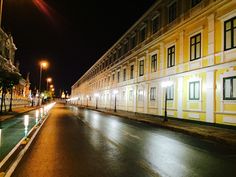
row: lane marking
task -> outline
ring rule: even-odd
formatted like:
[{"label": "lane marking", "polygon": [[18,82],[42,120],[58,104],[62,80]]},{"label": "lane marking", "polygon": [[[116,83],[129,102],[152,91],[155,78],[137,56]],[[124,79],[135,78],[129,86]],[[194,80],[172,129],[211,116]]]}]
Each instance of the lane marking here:
[{"label": "lane marking", "polygon": [[[11,176],[16,168],[17,166],[20,162],[26,152],[29,148],[31,144],[40,130],[43,125],[48,118],[50,114],[50,112],[45,118],[41,124],[37,129],[30,139],[26,146],[24,148],[18,155],[16,159],[11,165],[7,172],[6,173],[4,177],[11,177]],[[21,144],[21,141],[20,142]]]},{"label": "lane marking", "polygon": [[[6,157],[1,161],[0,166],[1,169],[2,167],[9,159],[19,147],[21,144],[23,140],[24,142],[25,138],[24,136],[17,144],[7,155],[8,156],[4,156]],[[35,129],[35,126],[33,126],[29,132],[28,135]]]}]

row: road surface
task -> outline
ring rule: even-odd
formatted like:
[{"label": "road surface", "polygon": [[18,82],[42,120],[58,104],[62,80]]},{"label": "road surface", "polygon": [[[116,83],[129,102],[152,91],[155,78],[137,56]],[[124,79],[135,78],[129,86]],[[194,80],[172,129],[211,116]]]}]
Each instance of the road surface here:
[{"label": "road surface", "polygon": [[219,144],[215,144],[209,141],[200,140],[197,138],[148,125],[93,111],[74,107],[67,107],[61,104],[54,107],[31,147],[27,152],[18,166],[13,175],[15,177],[156,177],[160,176],[183,177],[214,177],[236,176],[236,153],[228,151],[227,148],[223,147]]}]

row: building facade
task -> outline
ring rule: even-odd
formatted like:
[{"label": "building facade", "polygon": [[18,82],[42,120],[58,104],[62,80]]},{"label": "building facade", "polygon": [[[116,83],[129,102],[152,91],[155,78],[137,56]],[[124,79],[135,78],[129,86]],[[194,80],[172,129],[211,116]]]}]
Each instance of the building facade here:
[{"label": "building facade", "polygon": [[[167,112],[168,116],[180,119],[187,119],[205,122],[230,125],[236,126],[236,0],[159,0],[85,73],[72,87],[72,92],[70,101],[75,104],[101,107],[99,108],[115,109],[122,110],[155,115],[164,115],[165,102],[167,99]],[[168,87],[163,87],[167,82],[170,83]]]},{"label": "building facade", "polygon": [[[0,28],[0,84],[2,80],[7,74],[15,74],[21,76],[19,72],[19,63],[15,61],[15,53],[17,49],[14,43],[13,38],[12,36],[7,34]],[[13,106],[20,106],[29,105],[30,101],[30,90],[29,86],[30,86],[29,78],[28,76],[26,80],[22,77],[21,77],[18,84],[13,87]],[[5,101],[8,107],[10,100],[11,96],[9,92],[6,95],[6,99]],[[2,99],[2,97],[1,99],[2,93],[1,83],[0,86],[0,104]]]}]

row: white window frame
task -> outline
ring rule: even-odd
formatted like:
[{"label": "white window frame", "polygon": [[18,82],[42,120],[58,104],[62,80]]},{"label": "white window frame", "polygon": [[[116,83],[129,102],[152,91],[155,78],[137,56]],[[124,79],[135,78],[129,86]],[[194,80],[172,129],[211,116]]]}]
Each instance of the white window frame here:
[{"label": "white window frame", "polygon": [[[139,40],[138,38],[139,43],[140,43],[144,42],[147,38],[147,36],[148,30],[147,32],[148,28],[147,30],[147,24],[145,24],[140,28],[139,32],[139,36],[138,34]],[[144,40],[141,41],[141,32],[145,27],[145,35]]]},{"label": "white window frame", "polygon": [[[194,77],[189,79],[187,85],[188,83],[188,89],[187,94],[189,95],[187,95],[189,103],[190,102],[201,102],[202,100],[202,79],[199,77]],[[190,94],[190,88],[189,87],[191,82],[199,82],[199,99],[198,100],[192,99],[191,100],[189,96]]]},{"label": "white window frame", "polygon": [[[203,30],[203,26],[200,27],[193,31],[188,35],[188,45],[189,43],[188,47],[189,45],[188,54],[189,58],[189,62],[199,61],[202,60],[203,56],[203,46],[204,48],[203,44],[204,45],[203,41],[204,39]],[[201,36],[201,44],[200,42],[201,47],[200,51],[201,53],[201,57],[197,59],[193,60],[191,60],[191,51],[190,53],[191,48],[190,48],[191,46],[190,39],[194,36],[198,34],[202,35]]]},{"label": "white window frame", "polygon": [[131,89],[129,91],[129,101],[133,101],[134,91],[135,90]]},{"label": "white window frame", "polygon": [[[222,34],[221,39],[222,43],[221,44],[221,50],[223,53],[227,53],[232,51],[230,50],[228,50],[224,51],[224,22],[236,16],[236,9],[234,10],[233,10],[217,19],[218,20],[222,21],[221,22],[221,29],[222,33],[220,34]],[[236,49],[232,49],[232,50],[236,50]]]},{"label": "white window frame", "polygon": [[[156,15],[152,17],[151,22],[151,33],[152,35],[157,33],[159,31],[161,27],[160,24],[161,26],[160,22],[161,18],[160,20],[160,13],[156,14]],[[158,27],[156,32],[153,32],[153,21],[158,18],[159,18],[159,29]]]},{"label": "white window frame", "polygon": [[121,73],[120,70],[121,69],[117,70],[117,83],[120,83],[121,79],[120,77]]},{"label": "white window frame", "polygon": [[[199,100],[200,98],[200,94],[201,88],[200,87],[200,81],[193,81],[189,82],[189,93],[188,97],[189,95],[189,100]],[[197,99],[195,94],[196,92],[195,87],[192,88],[194,89],[192,90],[193,92],[193,99],[191,96],[191,86],[190,88],[191,84],[193,84],[194,87],[196,85],[197,82],[199,84],[198,87],[198,97]]]},{"label": "white window frame", "polygon": [[144,90],[142,89],[138,89],[138,101],[141,101],[139,102],[144,101]]},{"label": "white window frame", "polygon": [[[156,73],[158,70],[159,65],[158,64],[158,54],[159,54],[158,50],[156,50],[154,51],[149,54],[149,58],[150,64],[149,63],[150,69],[149,68],[150,72],[151,73]],[[152,72],[152,56],[156,54],[157,56],[156,69],[156,71],[154,72]]]},{"label": "white window frame", "polygon": [[150,88],[150,101],[155,101],[156,100],[157,92],[157,87],[153,86],[151,87]]},{"label": "white window frame", "polygon": [[[174,101],[175,95],[175,85],[174,84],[168,87],[166,87],[167,97],[167,101]],[[174,88],[172,89],[173,93],[173,98],[168,98],[168,92],[169,94],[168,90],[171,88]]]}]

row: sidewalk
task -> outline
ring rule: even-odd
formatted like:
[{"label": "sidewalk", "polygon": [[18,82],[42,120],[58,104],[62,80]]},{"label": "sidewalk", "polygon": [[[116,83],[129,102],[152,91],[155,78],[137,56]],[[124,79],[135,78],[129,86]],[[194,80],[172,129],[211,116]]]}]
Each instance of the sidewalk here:
[{"label": "sidewalk", "polygon": [[211,140],[218,143],[222,143],[227,146],[228,146],[233,149],[236,149],[236,126],[234,129],[218,127],[214,125],[208,125],[203,123],[187,121],[179,119],[171,119],[169,118],[167,122],[163,122],[163,117],[152,115],[151,115],[129,112],[117,110],[117,112],[114,112],[114,110],[102,109],[97,109],[89,107],[86,109],[89,109],[99,111],[105,113],[114,115],[133,120],[150,124],[157,126],[184,133],[206,139]]},{"label": "sidewalk", "polygon": [[30,106],[26,106],[24,107],[20,107],[14,108],[13,107],[12,112],[4,112],[1,114],[0,115],[0,121],[4,121],[4,120],[12,118],[20,114],[22,114],[26,112],[28,112],[35,109],[40,108],[37,106],[32,107]]}]

